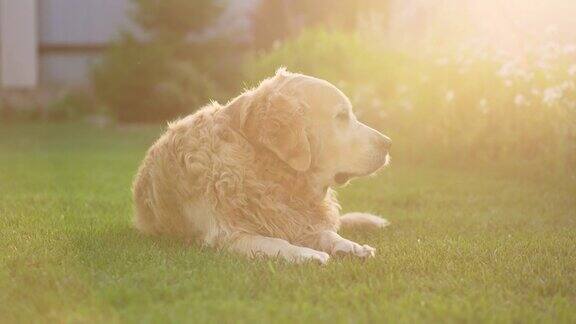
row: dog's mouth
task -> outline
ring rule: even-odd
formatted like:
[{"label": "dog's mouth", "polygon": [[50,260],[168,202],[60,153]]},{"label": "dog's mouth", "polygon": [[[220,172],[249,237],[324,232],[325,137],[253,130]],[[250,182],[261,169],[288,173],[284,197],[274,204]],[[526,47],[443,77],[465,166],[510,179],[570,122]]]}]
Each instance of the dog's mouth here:
[{"label": "dog's mouth", "polygon": [[358,174],[357,173],[345,172],[339,172],[334,176],[334,180],[337,185],[342,185],[344,184],[354,177],[358,176]]},{"label": "dog's mouth", "polygon": [[357,172],[340,172],[336,173],[334,177],[334,181],[337,185],[341,185],[345,184],[353,178],[365,176],[374,174],[376,173],[383,168],[389,165],[390,161],[390,157],[387,153],[384,160],[384,163],[380,163],[374,168],[366,172],[361,173]]}]

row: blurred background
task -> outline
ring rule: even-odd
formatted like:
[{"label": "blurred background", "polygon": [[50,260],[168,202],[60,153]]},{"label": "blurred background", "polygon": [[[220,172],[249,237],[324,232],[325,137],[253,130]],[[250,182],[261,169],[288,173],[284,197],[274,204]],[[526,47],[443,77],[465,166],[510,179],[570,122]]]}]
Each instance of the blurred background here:
[{"label": "blurred background", "polygon": [[280,66],[328,80],[342,89],[351,99],[359,118],[394,138],[394,159],[411,163],[444,164],[465,167],[495,167],[517,173],[544,176],[558,174],[575,176],[576,166],[576,1],[566,0],[365,0],[315,1],[293,0],[0,0],[0,125],[39,123],[75,123],[105,128],[165,122],[190,113],[212,100],[223,103],[272,74]]}]

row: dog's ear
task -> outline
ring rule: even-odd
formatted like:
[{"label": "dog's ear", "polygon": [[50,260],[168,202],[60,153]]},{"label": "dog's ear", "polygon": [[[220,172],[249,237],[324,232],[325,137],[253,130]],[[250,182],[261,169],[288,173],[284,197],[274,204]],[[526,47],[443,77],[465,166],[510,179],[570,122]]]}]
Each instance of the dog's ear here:
[{"label": "dog's ear", "polygon": [[279,93],[272,93],[265,97],[252,103],[252,108],[245,125],[247,135],[253,140],[269,149],[277,155],[281,160],[285,162],[294,169],[301,172],[308,170],[311,163],[311,154],[310,145],[306,131],[302,103],[295,99]]}]

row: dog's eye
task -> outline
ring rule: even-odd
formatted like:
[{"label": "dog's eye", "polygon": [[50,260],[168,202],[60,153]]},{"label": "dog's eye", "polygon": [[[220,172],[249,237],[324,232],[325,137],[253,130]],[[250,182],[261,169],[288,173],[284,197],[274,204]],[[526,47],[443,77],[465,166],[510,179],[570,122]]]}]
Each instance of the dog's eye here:
[{"label": "dog's eye", "polygon": [[350,118],[349,112],[345,110],[336,115],[336,118],[339,120],[344,121],[348,121]]}]

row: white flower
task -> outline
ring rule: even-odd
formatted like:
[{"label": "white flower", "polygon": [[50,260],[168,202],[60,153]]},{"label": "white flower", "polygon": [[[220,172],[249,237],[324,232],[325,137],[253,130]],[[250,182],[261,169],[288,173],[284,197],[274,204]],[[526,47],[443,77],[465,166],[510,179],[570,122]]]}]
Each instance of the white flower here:
[{"label": "white flower", "polygon": [[511,87],[513,84],[514,83],[510,80],[506,80],[505,79],[504,84],[506,87]]},{"label": "white flower", "polygon": [[273,49],[277,49],[281,47],[282,43],[282,41],[277,39],[273,41],[272,46]]},{"label": "white flower", "polygon": [[571,54],[576,53],[576,44],[572,44],[572,43],[570,44],[566,44],[563,48],[563,53],[566,54]]},{"label": "white flower", "polygon": [[381,100],[377,97],[375,97],[375,98],[371,100],[371,106],[374,108],[379,108],[383,105],[382,104]]},{"label": "white flower", "polygon": [[528,105],[528,102],[522,94],[517,94],[514,99],[514,104],[518,107],[520,107]]},{"label": "white flower", "polygon": [[550,69],[550,65],[544,60],[540,59],[536,64],[537,67],[542,70],[546,71]]},{"label": "white flower", "polygon": [[400,102],[400,107],[406,111],[412,111],[413,109],[413,105],[411,101],[407,100],[402,100],[404,101]]},{"label": "white flower", "polygon": [[576,75],[576,64],[572,64],[568,69],[568,73],[571,77],[572,76]]},{"label": "white flower", "polygon": [[514,71],[516,68],[516,61],[509,61],[507,62],[501,66],[497,73],[501,78],[506,78],[512,75]]},{"label": "white flower", "polygon": [[563,93],[562,92],[562,88],[560,87],[549,87],[549,88],[544,89],[542,102],[547,105],[550,106],[554,104],[557,101],[562,98]]},{"label": "white flower", "polygon": [[528,82],[532,80],[534,76],[534,74],[533,72],[529,72],[525,70],[520,70],[519,72],[518,70],[518,75],[523,81]]},{"label": "white flower", "polygon": [[430,79],[428,75],[422,74],[420,77],[420,82],[423,83],[427,83]]},{"label": "white flower", "polygon": [[402,94],[406,93],[408,89],[408,87],[407,86],[403,84],[399,84],[396,88],[397,93]]},{"label": "white flower", "polygon": [[447,92],[445,96],[445,100],[449,103],[452,102],[455,96],[454,92],[451,90],[447,91]]},{"label": "white flower", "polygon": [[550,34],[556,33],[558,30],[558,26],[555,24],[550,24],[552,25],[548,25],[545,30],[545,33]]},{"label": "white flower", "polygon": [[574,90],[576,88],[576,84],[572,81],[565,81],[559,86],[561,90]]},{"label": "white flower", "polygon": [[436,65],[441,66],[447,65],[449,62],[448,58],[440,58],[435,61]]},{"label": "white flower", "polygon": [[484,114],[488,113],[488,110],[487,99],[483,98],[479,101],[478,105],[481,113],[482,112]]}]

